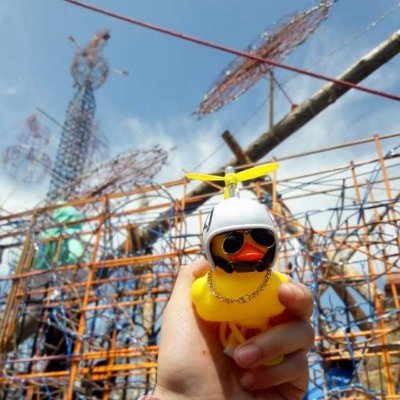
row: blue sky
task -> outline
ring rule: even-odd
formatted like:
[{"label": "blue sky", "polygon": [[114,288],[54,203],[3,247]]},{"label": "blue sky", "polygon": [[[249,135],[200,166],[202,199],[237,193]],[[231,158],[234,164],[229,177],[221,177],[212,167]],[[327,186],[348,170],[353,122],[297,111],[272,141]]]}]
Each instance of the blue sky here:
[{"label": "blue sky", "polygon": [[[60,0],[0,0],[0,37],[2,52],[0,68],[1,152],[16,142],[26,117],[40,107],[61,122],[74,91],[69,71],[74,51],[68,36],[72,35],[83,46],[95,33],[107,27],[111,32],[111,38],[105,49],[111,68],[129,70],[129,77],[111,73],[106,84],[96,92],[97,108],[96,118],[109,141],[112,155],[129,148],[145,148],[158,143],[168,148],[176,146],[168,165],[157,178],[161,181],[183,177],[183,170],[191,170],[203,161],[199,170],[209,172],[231,159],[231,153],[222,145],[221,133],[229,128],[244,148],[268,127],[267,106],[240,129],[268,95],[268,82],[264,79],[238,100],[218,112],[198,120],[192,114],[211,84],[232,59],[231,55],[156,33],[79,8]],[[213,0],[191,1],[185,0],[157,1],[87,0],[93,5],[234,48],[242,50],[263,31],[290,13],[310,7],[314,3],[309,1],[267,0]],[[400,12],[399,6],[372,28],[371,23],[398,4],[398,0],[339,0],[332,7],[328,18],[305,44],[295,50],[284,62],[331,76],[337,75],[399,28]],[[397,131],[398,102],[352,91],[326,110],[276,149],[272,154],[277,156],[372,135]],[[12,210],[32,206],[43,197],[48,181],[39,186],[18,183],[9,178],[2,169],[0,180],[3,189],[0,194],[0,205]],[[277,79],[282,83],[290,80],[284,87],[294,102],[300,103],[317,90],[324,82],[276,69]],[[383,91],[400,94],[400,82],[398,75],[400,60],[398,56],[361,83]],[[39,121],[51,130],[54,137],[48,153],[53,157],[60,129],[39,114]],[[289,103],[277,93],[275,119],[279,120],[289,109]],[[356,34],[366,29],[364,33],[355,39]],[[208,157],[219,148],[214,156]]]}]

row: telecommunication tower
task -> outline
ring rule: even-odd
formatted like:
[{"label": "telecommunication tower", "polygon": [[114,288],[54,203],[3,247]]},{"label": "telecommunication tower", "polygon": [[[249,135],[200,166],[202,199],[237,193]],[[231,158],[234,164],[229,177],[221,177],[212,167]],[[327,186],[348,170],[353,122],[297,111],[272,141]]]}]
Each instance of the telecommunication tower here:
[{"label": "telecommunication tower", "polygon": [[71,195],[74,187],[71,183],[84,172],[93,135],[93,122],[96,105],[94,95],[94,91],[104,84],[107,79],[109,70],[107,61],[102,54],[102,49],[110,37],[109,31],[105,30],[96,34],[86,47],[77,49],[72,65],[71,71],[74,81],[74,85],[77,89],[68,107],[65,120],[47,195],[47,202],[53,202],[59,200],[68,200]]}]

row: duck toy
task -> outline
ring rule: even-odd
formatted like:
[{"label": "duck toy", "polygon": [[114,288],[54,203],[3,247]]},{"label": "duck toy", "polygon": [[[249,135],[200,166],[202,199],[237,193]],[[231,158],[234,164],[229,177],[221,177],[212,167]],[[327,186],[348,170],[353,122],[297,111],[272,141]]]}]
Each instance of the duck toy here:
[{"label": "duck toy", "polygon": [[[192,301],[199,317],[204,320],[220,323],[219,336],[224,352],[231,357],[234,349],[250,337],[268,329],[270,319],[284,312],[284,306],[279,302],[278,295],[279,286],[288,280],[288,276],[272,270],[277,254],[279,243],[277,231],[273,218],[265,206],[257,201],[247,198],[241,198],[237,186],[238,182],[249,180],[271,173],[279,167],[278,163],[269,163],[235,173],[232,167],[225,169],[225,176],[210,175],[194,173],[186,173],[187,178],[205,181],[225,181],[224,200],[215,206],[206,218],[203,230],[203,249],[210,266],[208,273],[194,281],[191,290]],[[274,365],[282,362],[282,357],[269,361],[267,365]]]}]

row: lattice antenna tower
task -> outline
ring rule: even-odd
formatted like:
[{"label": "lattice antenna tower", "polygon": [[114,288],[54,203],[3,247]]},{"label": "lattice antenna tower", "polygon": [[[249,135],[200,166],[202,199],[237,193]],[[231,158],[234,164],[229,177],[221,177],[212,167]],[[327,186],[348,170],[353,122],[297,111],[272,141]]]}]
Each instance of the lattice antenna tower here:
[{"label": "lattice antenna tower", "polygon": [[28,183],[40,183],[46,175],[51,172],[52,163],[50,158],[46,153],[47,147],[49,142],[50,134],[49,130],[44,126],[39,123],[36,114],[27,116],[24,128],[18,136],[18,144],[10,146],[6,149],[3,155],[3,162],[6,170],[12,178]]},{"label": "lattice antenna tower", "polygon": [[109,31],[105,30],[96,34],[87,46],[83,48],[78,48],[72,64],[71,71],[74,81],[74,85],[77,89],[68,107],[55,162],[47,195],[47,201],[52,202],[59,200],[67,200],[73,193],[73,187],[71,183],[79,177],[85,169],[91,146],[93,131],[93,122],[96,105],[94,95],[94,91],[104,84],[107,79],[109,71],[108,63],[102,54],[102,50],[110,37]]},{"label": "lattice antenna tower", "polygon": [[[317,28],[327,17],[330,8],[334,1],[325,0],[321,0],[317,5],[305,11],[299,12],[286,16],[283,21],[275,26],[264,31],[247,47],[245,51],[250,54],[275,61],[280,61],[287,56],[297,47],[301,45]],[[204,95],[203,99],[195,113],[200,117],[218,110],[227,104],[236,99],[248,90],[266,74],[272,70],[273,66],[267,63],[263,63],[252,59],[241,57],[236,57],[220,75],[212,85],[208,92]]]}]

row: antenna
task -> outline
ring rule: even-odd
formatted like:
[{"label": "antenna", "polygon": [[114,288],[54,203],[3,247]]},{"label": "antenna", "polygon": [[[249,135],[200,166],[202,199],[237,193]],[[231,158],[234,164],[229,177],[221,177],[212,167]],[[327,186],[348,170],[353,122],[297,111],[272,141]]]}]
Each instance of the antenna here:
[{"label": "antenna", "polygon": [[[328,13],[332,3],[331,1],[321,0],[319,4],[308,10],[289,15],[280,23],[276,26],[268,29],[263,32],[246,48],[245,52],[261,57],[276,61],[280,61],[290,54],[294,49],[302,44],[317,28],[323,20],[327,18]],[[198,108],[195,112],[200,118],[207,114],[218,110],[227,104],[239,97],[259,81],[264,75],[272,70],[272,66],[266,63],[261,63],[255,60],[241,57],[236,57],[220,75],[209,91],[205,94],[203,99]]]},{"label": "antenna", "polygon": [[3,154],[3,162],[6,170],[10,177],[17,180],[21,180],[27,183],[40,183],[51,171],[52,165],[50,157],[46,154],[46,150],[49,143],[50,133],[47,127],[41,125],[38,120],[36,114],[32,114],[27,117],[25,121],[25,127],[18,136],[18,144],[8,147]]}]

